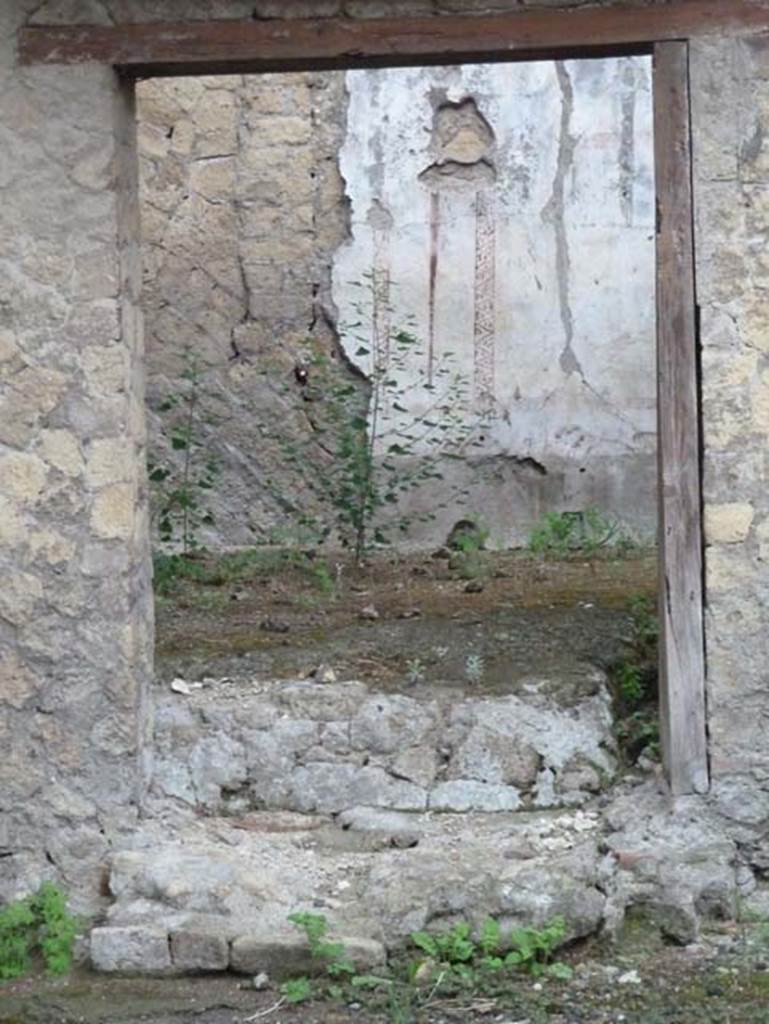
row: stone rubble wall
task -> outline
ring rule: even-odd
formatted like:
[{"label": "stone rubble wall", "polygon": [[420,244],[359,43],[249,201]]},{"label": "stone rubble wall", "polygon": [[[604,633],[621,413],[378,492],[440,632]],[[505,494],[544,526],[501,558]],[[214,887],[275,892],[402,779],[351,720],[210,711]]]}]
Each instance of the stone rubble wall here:
[{"label": "stone rubble wall", "polygon": [[769,74],[769,49],[764,38],[753,41],[703,41],[692,44],[691,58],[698,300],[701,312],[702,370],[702,412],[704,436],[704,504],[708,726],[714,801],[740,835],[763,831],[769,816],[769,750],[766,728],[769,705],[769,632],[766,619],[769,606],[769,494],[767,490],[769,415]]},{"label": "stone rubble wall", "polygon": [[610,699],[603,672],[586,669],[581,698],[566,708],[546,696],[547,680],[530,680],[521,696],[422,699],[373,693],[362,683],[253,683],[253,693],[222,684],[206,686],[191,697],[171,695],[157,699],[153,791],[215,815],[253,808],[334,814],[362,805],[408,811],[500,811],[577,804],[609,786],[617,768]]},{"label": "stone rubble wall", "polygon": [[0,492],[0,900],[18,896],[47,877],[61,878],[85,910],[98,904],[105,853],[118,832],[135,824],[143,786],[153,629],[146,506],[144,404],[134,114],[131,90],[103,67],[17,69],[14,65],[15,32],[35,3],[0,4]]},{"label": "stone rubble wall", "polygon": [[[336,157],[344,129],[346,105],[343,72],[318,74],[281,74],[150,80],[137,85],[144,278],[142,299],[146,317],[150,462],[162,469],[174,467],[178,482],[183,453],[172,449],[171,428],[184,420],[186,405],[163,411],[169,395],[185,395],[184,373],[189,367],[186,353],[195,353],[202,375],[193,439],[195,472],[212,456],[217,464],[214,488],[196,492],[215,521],[200,528],[196,539],[210,546],[227,548],[274,540],[295,542],[300,518],[326,520],[334,514],[324,501],[317,478],[334,447],[326,432],[324,405],[295,381],[294,368],[322,355],[329,360],[328,384],[349,385],[365,404],[366,382],[346,365],[339,347],[331,291],[331,258],[348,232],[348,210]],[[157,488],[153,510],[157,524],[162,506],[162,488]],[[291,461],[291,445],[302,451],[301,459]]]}]

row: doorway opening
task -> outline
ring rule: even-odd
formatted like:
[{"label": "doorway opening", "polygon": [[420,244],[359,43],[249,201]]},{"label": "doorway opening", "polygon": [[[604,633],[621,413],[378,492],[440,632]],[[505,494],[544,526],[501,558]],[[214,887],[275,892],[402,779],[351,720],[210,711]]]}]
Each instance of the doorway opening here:
[{"label": "doorway opening", "polygon": [[[363,803],[403,811],[484,811],[583,804],[605,789],[624,766],[650,768],[660,753],[657,727],[655,257],[654,149],[651,58],[639,55],[598,60],[487,64],[148,81],[139,85],[139,117],[156,566],[159,680],[177,693],[161,697],[157,782],[171,796],[232,814],[267,808],[339,814]],[[234,699],[250,702],[264,726],[248,739],[236,724],[208,735],[205,710]],[[200,727],[180,746],[170,707],[182,700],[201,711]],[[193,767],[211,745],[234,752],[215,780]],[[291,741],[272,719],[285,706]]]}]

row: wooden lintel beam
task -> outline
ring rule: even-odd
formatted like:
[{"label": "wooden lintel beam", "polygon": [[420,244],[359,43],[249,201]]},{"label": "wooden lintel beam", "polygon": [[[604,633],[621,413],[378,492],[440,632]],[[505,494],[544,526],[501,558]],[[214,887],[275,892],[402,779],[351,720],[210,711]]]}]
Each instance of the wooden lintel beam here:
[{"label": "wooden lintel beam", "polygon": [[514,59],[559,55],[600,56],[613,52],[640,52],[656,41],[686,39],[705,34],[753,34],[769,30],[769,0],[680,0],[666,4],[533,10],[487,15],[406,16],[356,20],[343,18],[124,24],[119,26],[33,26],[20,32],[19,57],[20,64],[96,62],[115,66],[134,76],[362,66]]}]

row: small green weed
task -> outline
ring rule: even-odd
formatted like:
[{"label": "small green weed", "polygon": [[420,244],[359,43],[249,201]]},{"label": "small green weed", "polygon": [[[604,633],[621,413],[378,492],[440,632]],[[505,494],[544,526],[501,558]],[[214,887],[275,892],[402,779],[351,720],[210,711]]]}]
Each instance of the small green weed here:
[{"label": "small green weed", "polygon": [[280,986],[280,992],[287,1003],[294,1004],[298,1004],[309,1000],[312,996],[312,987],[309,979],[305,977],[299,977],[299,978],[287,980]]},{"label": "small green weed", "polygon": [[482,682],[485,672],[485,660],[482,654],[475,653],[471,653],[466,656],[464,667],[464,672],[467,682],[473,685],[477,685]]},{"label": "small green weed", "polygon": [[156,554],[153,559],[154,576],[153,583],[156,594],[166,597],[176,593],[186,581],[200,586],[221,587],[233,583],[282,575],[287,571],[296,571],[306,576],[313,585],[327,598],[336,594],[336,582],[330,568],[324,560],[315,558],[313,553],[289,548],[256,547],[214,556],[200,552],[193,554]]},{"label": "small green weed", "polygon": [[415,685],[425,680],[425,665],[419,657],[410,658],[406,663],[406,674],[407,682],[411,685]]},{"label": "small green weed", "polygon": [[206,370],[198,355],[189,346],[184,353],[184,366],[180,374],[176,390],[166,395],[156,409],[161,416],[160,427],[161,445],[165,450],[152,453],[148,459],[148,475],[151,491],[151,504],[160,540],[165,543],[180,543],[184,555],[199,548],[199,530],[215,522],[208,500],[219,475],[219,464],[206,437],[206,423],[212,420],[201,412],[201,400],[205,396]]},{"label": "small green weed", "polygon": [[521,969],[535,976],[546,975],[566,979],[571,976],[571,969],[567,964],[552,960],[554,951],[564,938],[566,931],[564,918],[556,917],[541,929],[530,927],[515,927],[505,937],[498,922],[492,918],[485,920],[477,941],[473,939],[470,925],[462,921],[445,933],[416,932],[411,935],[412,942],[434,962],[436,971],[444,970],[472,983],[476,982],[479,974],[499,972],[507,968]]},{"label": "small green weed", "polygon": [[598,508],[589,508],[581,511],[571,512],[548,512],[530,534],[528,547],[533,554],[543,556],[548,555],[563,558],[576,552],[592,558],[600,549],[612,546],[624,552],[627,539],[618,522],[606,516]]},{"label": "small green weed", "polygon": [[60,889],[50,882],[44,882],[35,894],[8,904],[0,910],[0,979],[7,980],[22,976],[29,970],[34,952],[40,952],[49,973],[57,975],[67,973],[72,966],[72,948],[79,925],[79,921],[66,910],[66,898]]},{"label": "small green weed", "polygon": [[653,600],[643,595],[635,595],[629,599],[630,625],[629,634],[624,640],[625,653],[610,669],[610,676],[613,683],[617,725],[616,731],[620,746],[630,764],[634,763],[641,752],[645,749],[656,755],[659,749],[659,730],[656,705],[658,673],[658,624]]},{"label": "small green weed", "polygon": [[633,764],[644,749],[656,756],[659,750],[659,728],[656,702],[658,675],[658,639],[659,627],[653,600],[644,595],[634,595],[628,601],[630,620],[629,634],[625,640],[625,654],[609,669],[614,688],[617,727],[616,731],[620,746],[629,763]]},{"label": "small green weed", "polygon": [[472,520],[462,520],[452,529],[447,545],[454,550],[464,553],[470,553],[484,550],[490,531]]},{"label": "small green weed", "polygon": [[643,679],[643,672],[641,666],[631,661],[623,661],[617,668],[615,672],[616,681],[623,699],[627,704],[632,705],[641,703],[645,696],[646,690]]},{"label": "small green weed", "polygon": [[[290,915],[288,919],[303,931],[309,944],[311,955],[324,963],[325,982],[318,980],[317,994],[332,998],[359,1000],[366,997],[372,1008],[386,1010],[393,1024],[411,1024],[418,1010],[427,1006],[438,991],[443,995],[492,993],[505,987],[506,976],[512,971],[523,971],[533,976],[543,976],[567,981],[573,973],[568,964],[553,959],[555,949],[562,943],[566,933],[565,921],[558,916],[541,928],[518,927],[505,934],[497,920],[486,919],[476,936],[469,922],[459,922],[446,931],[412,933],[411,942],[419,957],[394,961],[389,976],[357,974],[341,943],[328,941],[328,923],[323,915],[302,912]],[[283,983],[281,993],[286,1002],[302,1002],[312,998],[317,990],[309,978],[302,977]]]},{"label": "small green weed", "polygon": [[[310,949],[311,956],[323,963],[326,975],[332,979],[348,979],[356,974],[354,965],[347,955],[343,943],[328,941],[328,923],[325,916],[308,912],[297,912],[289,915],[288,920],[305,933]],[[309,979],[303,978],[296,981],[306,982],[309,991],[311,987]]]}]

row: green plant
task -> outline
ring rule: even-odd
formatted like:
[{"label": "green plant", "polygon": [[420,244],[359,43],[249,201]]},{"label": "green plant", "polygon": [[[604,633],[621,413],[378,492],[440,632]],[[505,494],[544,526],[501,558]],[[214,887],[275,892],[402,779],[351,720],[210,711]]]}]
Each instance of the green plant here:
[{"label": "green plant", "polygon": [[460,578],[467,580],[476,580],[488,577],[490,570],[490,562],[485,547],[489,534],[489,530],[470,520],[462,520],[452,530],[446,545],[453,551],[450,561],[450,567],[457,572]]},{"label": "green plant", "polygon": [[480,976],[513,968],[538,976],[543,974],[564,980],[571,976],[571,968],[565,963],[553,960],[553,953],[565,938],[566,930],[564,918],[556,917],[540,929],[532,927],[515,927],[505,936],[498,921],[490,917],[483,923],[477,940],[473,938],[471,926],[465,922],[460,922],[446,932],[438,933],[421,931],[412,934],[411,938],[414,945],[428,956],[435,966],[435,971],[444,971],[474,985],[478,983]]},{"label": "green plant", "polygon": [[483,679],[485,671],[485,660],[482,654],[475,653],[471,653],[466,656],[464,667],[464,672],[466,680],[473,685],[477,685],[481,683]]},{"label": "green plant", "polygon": [[566,931],[565,920],[561,917],[555,917],[541,929],[530,927],[513,928],[508,938],[512,948],[505,958],[505,964],[519,967],[534,975],[546,974],[563,979],[570,976],[570,967],[560,962],[553,962],[552,957],[555,950],[565,937]]},{"label": "green plant", "polygon": [[425,665],[419,657],[415,657],[406,661],[406,674],[407,680],[410,685],[414,685],[423,681],[425,677]]},{"label": "green plant", "polygon": [[39,951],[49,972],[53,974],[64,974],[70,969],[72,962],[72,949],[79,925],[78,920],[67,911],[65,894],[52,883],[44,882],[35,894],[13,902],[0,909],[0,979],[7,980],[26,974],[31,964],[31,958],[35,951]]},{"label": "green plant", "polygon": [[656,703],[658,668],[658,638],[659,628],[653,600],[644,595],[635,595],[628,600],[629,622],[629,634],[624,640],[625,653],[609,670],[615,688],[616,716],[616,733],[622,750],[630,763],[634,763],[641,752],[646,750],[655,756],[659,750],[659,729]]},{"label": "green plant", "polygon": [[[171,543],[178,540],[185,555],[199,547],[199,531],[202,526],[213,524],[214,518],[205,496],[214,488],[219,471],[218,461],[208,450],[204,438],[201,399],[203,395],[204,373],[200,358],[188,347],[184,354],[184,366],[180,374],[177,390],[167,394],[158,407],[161,418],[161,432],[169,450],[165,457],[154,455],[148,459],[148,475],[152,492],[152,505],[161,542]],[[173,453],[181,453],[181,461],[173,457]]]},{"label": "green plant", "polygon": [[355,968],[345,951],[344,944],[327,940],[328,923],[324,915],[314,914],[310,912],[297,912],[289,915],[288,920],[303,931],[309,943],[311,957],[323,961],[326,974],[334,979],[344,976],[348,977],[355,974]]},{"label": "green plant", "polygon": [[[497,920],[490,918],[484,921],[476,937],[469,922],[460,921],[445,931],[419,931],[412,934],[411,941],[422,957],[391,961],[391,975],[357,974],[342,945],[328,940],[328,923],[323,915],[302,912],[290,915],[288,919],[305,933],[313,957],[323,962],[327,979],[323,994],[336,999],[370,999],[371,1005],[386,1010],[392,1024],[412,1024],[418,1010],[427,1008],[438,991],[444,994],[495,992],[505,989],[505,977],[510,970],[523,971],[535,976],[545,975],[558,980],[567,980],[573,972],[567,964],[553,959],[554,950],[563,942],[566,930],[563,918],[555,918],[542,928],[514,928],[506,935]],[[280,991],[285,1002],[303,1002],[313,997],[313,983],[305,976],[284,983]]]},{"label": "green plant", "polygon": [[453,528],[447,545],[455,550],[466,554],[478,552],[484,550],[490,531],[486,528],[470,520],[463,520]]},{"label": "green plant", "polygon": [[570,512],[547,512],[529,536],[528,547],[532,553],[540,556],[551,555],[558,557],[565,557],[571,553],[579,552],[589,557],[595,555],[599,549],[620,543],[624,538],[618,522],[609,518],[596,508],[588,508],[582,511]]},{"label": "green plant", "polygon": [[425,953],[439,965],[458,970],[461,974],[463,965],[467,965],[476,956],[476,945],[471,937],[471,926],[465,922],[460,922],[444,933],[432,933],[424,931],[412,933],[411,938],[414,945]]},{"label": "green plant", "polygon": [[312,996],[312,987],[309,979],[305,977],[300,977],[295,979],[290,979],[284,982],[280,987],[280,992],[287,1003],[294,1004],[298,1004],[309,1000]]},{"label": "green plant", "polygon": [[339,362],[316,350],[307,360],[307,377],[314,396],[308,415],[313,429],[292,441],[264,424],[262,434],[281,448],[285,464],[297,475],[297,493],[310,493],[320,510],[331,509],[330,517],[320,522],[307,509],[308,502],[286,499],[285,482],[266,481],[273,495],[301,526],[313,528],[320,544],[335,532],[341,543],[353,549],[357,563],[371,544],[387,544],[394,529],[405,533],[413,523],[435,519],[435,508],[428,512],[400,513],[399,502],[408,493],[432,480],[442,480],[441,461],[462,457],[467,447],[481,443],[474,436],[485,415],[470,421],[465,412],[469,387],[466,377],[453,368],[453,355],[445,352],[429,371],[412,364],[420,343],[410,331],[401,327],[382,336],[374,323],[375,283],[371,275],[353,285],[363,290],[356,306],[357,322],[344,327],[343,338],[357,347],[353,356],[365,366],[366,393],[362,398],[361,385],[339,373]]},{"label": "green plant", "polygon": [[615,670],[616,679],[623,699],[627,704],[632,705],[641,703],[645,696],[646,691],[643,679],[643,671],[640,665],[631,661],[622,661]]},{"label": "green plant", "polygon": [[640,753],[645,750],[653,757],[658,757],[660,753],[660,732],[658,715],[656,709],[647,707],[633,712],[620,720],[617,726],[617,736],[626,755],[631,762],[635,761]]}]

